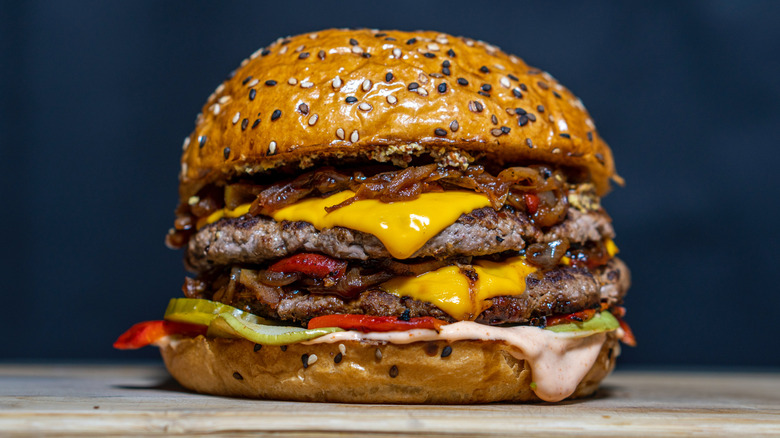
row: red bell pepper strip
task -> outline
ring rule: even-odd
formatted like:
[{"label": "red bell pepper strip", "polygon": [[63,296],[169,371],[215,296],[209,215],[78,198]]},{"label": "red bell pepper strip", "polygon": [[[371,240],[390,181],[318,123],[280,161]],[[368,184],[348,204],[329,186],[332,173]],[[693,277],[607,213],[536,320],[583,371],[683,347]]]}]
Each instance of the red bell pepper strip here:
[{"label": "red bell pepper strip", "polygon": [[523,195],[529,214],[535,214],[538,210],[539,202],[540,202],[539,198],[536,194],[530,193],[526,193]]},{"label": "red bell pepper strip", "polygon": [[334,278],[339,278],[346,272],[347,262],[338,260],[323,255],[311,253],[300,253],[281,260],[268,267],[268,270],[273,272],[292,273],[298,273],[312,277],[319,278],[331,277]]},{"label": "red bell pepper strip", "polygon": [[607,310],[608,306],[606,303],[601,303],[600,309],[587,309],[582,311],[564,315],[550,316],[546,317],[546,325],[551,326],[575,322],[583,322],[587,321],[595,316],[597,312]]},{"label": "red bell pepper strip", "polygon": [[193,337],[199,335],[205,335],[207,330],[207,326],[170,321],[148,321],[135,324],[118,338],[113,345],[116,349],[137,349],[151,344],[161,339],[166,336],[177,334]]},{"label": "red bell pepper strip", "polygon": [[618,317],[615,319],[617,319],[623,332],[623,336],[620,339],[620,341],[629,346],[634,347],[637,345],[636,339],[632,331],[626,322],[622,318]]},{"label": "red bell pepper strip", "polygon": [[336,315],[327,315],[313,318],[309,321],[308,328],[311,329],[329,327],[338,327],[347,330],[356,330],[364,332],[378,332],[401,331],[416,329],[432,329],[437,331],[448,322],[431,317],[425,317],[411,318],[407,321],[397,317],[381,316],[374,316],[354,314],[338,314]]}]

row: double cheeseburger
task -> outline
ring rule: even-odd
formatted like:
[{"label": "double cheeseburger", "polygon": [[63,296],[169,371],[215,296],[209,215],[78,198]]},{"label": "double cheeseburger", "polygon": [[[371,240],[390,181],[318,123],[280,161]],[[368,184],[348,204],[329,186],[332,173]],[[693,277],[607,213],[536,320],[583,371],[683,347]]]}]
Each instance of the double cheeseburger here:
[{"label": "double cheeseburger", "polygon": [[621,304],[630,282],[627,266],[617,257],[612,222],[599,203],[616,176],[612,155],[579,99],[546,73],[484,42],[439,33],[337,29],[283,38],[249,56],[209,98],[184,144],[175,225],[166,237],[169,247],[184,249],[186,266],[193,276],[185,279],[182,297],[171,300],[162,320],[137,324],[118,339],[118,349],[157,344],[171,374],[186,388],[209,394],[305,401],[392,403],[479,403],[499,401],[554,401],[591,394],[614,366],[620,339],[633,343]]}]

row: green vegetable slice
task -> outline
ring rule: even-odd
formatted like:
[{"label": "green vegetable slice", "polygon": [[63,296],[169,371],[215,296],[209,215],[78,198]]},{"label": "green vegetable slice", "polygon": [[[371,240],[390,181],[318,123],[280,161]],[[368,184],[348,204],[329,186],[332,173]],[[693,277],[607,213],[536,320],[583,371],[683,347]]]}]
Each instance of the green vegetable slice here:
[{"label": "green vegetable slice", "polygon": [[572,323],[562,324],[546,327],[547,330],[558,332],[565,332],[588,331],[598,332],[615,330],[619,327],[619,323],[615,317],[608,311],[603,311],[593,316],[593,318],[581,323]]},{"label": "green vegetable slice", "polygon": [[285,345],[310,340],[334,332],[343,331],[342,329],[334,327],[314,329],[305,329],[300,327],[278,326],[272,326],[257,324],[240,319],[229,313],[223,313],[214,318],[208,328],[207,336],[214,337],[242,338],[258,344],[269,345]]},{"label": "green vegetable slice", "polygon": [[165,320],[205,325],[209,325],[215,318],[221,314],[230,314],[242,320],[258,324],[276,325],[277,323],[265,319],[231,306],[217,302],[203,299],[183,298],[172,298],[169,303],[164,316]]}]

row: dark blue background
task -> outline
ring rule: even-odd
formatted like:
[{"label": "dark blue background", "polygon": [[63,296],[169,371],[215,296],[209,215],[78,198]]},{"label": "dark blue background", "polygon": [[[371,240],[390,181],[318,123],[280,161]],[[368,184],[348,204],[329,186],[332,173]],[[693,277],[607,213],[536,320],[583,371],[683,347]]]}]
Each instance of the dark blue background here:
[{"label": "dark blue background", "polygon": [[670,2],[562,2],[556,6],[525,2],[214,2],[1,2],[0,15],[0,170],[2,189],[0,284],[5,332],[0,359],[127,359],[156,357],[154,348],[130,353],[110,349],[116,336],[136,321],[160,318],[170,296],[179,296],[183,273],[180,253],[165,249],[162,238],[173,221],[181,144],[207,96],[244,57],[280,36],[331,27],[426,28],[486,40],[551,73],[582,98],[612,149],[628,186],[613,191],[604,202],[614,219],[622,255],[633,271],[634,283],[627,300],[630,321],[641,344],[635,349],[624,349],[624,364],[777,366],[780,362],[776,317],[780,303],[777,276],[778,210],[779,188],[776,167],[779,155],[780,103],[780,2],[732,1]]}]

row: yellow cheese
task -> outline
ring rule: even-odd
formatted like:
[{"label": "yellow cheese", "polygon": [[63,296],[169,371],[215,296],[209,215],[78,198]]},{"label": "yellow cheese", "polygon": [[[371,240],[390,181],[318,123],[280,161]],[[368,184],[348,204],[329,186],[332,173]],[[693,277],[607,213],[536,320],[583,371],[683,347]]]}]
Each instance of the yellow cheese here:
[{"label": "yellow cheese", "polygon": [[616,245],[612,239],[607,239],[606,243],[605,244],[607,252],[610,257],[614,257],[619,251],[618,247]]},{"label": "yellow cheese", "polygon": [[271,216],[277,221],[304,221],[313,224],[315,228],[322,229],[339,226],[372,234],[380,240],[394,258],[402,259],[409,258],[431,238],[456,221],[460,215],[491,204],[485,195],[473,192],[461,191],[451,191],[424,193],[415,200],[387,203],[376,200],[360,200],[327,214],[325,208],[338,204],[355,195],[350,191],[343,191],[326,198],[308,198],[275,211]]},{"label": "yellow cheese", "polygon": [[456,319],[461,320],[473,320],[492,304],[489,299],[498,296],[522,295],[526,289],[526,277],[537,270],[522,257],[514,257],[502,262],[478,261],[474,263],[473,268],[477,275],[476,281],[472,281],[456,266],[446,267],[414,277],[396,277],[380,285],[381,289],[400,297],[407,296],[418,300],[432,303]]},{"label": "yellow cheese", "polygon": [[198,229],[206,225],[217,221],[225,217],[232,218],[239,217],[245,214],[247,214],[250,208],[251,204],[247,203],[239,206],[232,210],[227,208],[216,211],[207,216],[205,220],[202,219],[198,221]]}]

